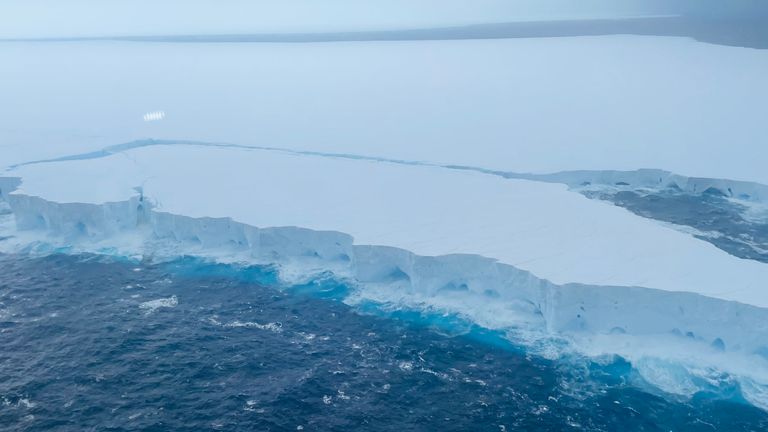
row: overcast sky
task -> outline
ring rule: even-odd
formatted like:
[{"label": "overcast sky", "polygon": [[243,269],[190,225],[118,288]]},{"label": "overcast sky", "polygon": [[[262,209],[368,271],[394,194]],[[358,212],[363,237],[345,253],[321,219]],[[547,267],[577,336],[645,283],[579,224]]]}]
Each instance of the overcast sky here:
[{"label": "overcast sky", "polygon": [[380,29],[396,29],[509,21],[581,18],[598,18],[702,12],[714,15],[731,14],[753,16],[758,9],[766,10],[768,1],[756,0],[110,0],[3,0],[0,4],[0,38],[193,34],[283,32],[344,31]]}]

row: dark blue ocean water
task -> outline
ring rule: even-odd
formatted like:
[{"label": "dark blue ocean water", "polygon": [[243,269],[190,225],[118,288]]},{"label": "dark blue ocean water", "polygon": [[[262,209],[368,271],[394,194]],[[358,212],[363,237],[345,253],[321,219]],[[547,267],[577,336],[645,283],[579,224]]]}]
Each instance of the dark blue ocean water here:
[{"label": "dark blue ocean water", "polygon": [[278,287],[270,268],[244,268],[207,264],[189,258],[166,264],[140,264],[86,256],[53,255],[43,258],[0,255],[0,431],[35,431],[222,430],[226,431],[355,430],[433,431],[438,430],[500,431],[524,430],[685,431],[768,431],[768,414],[741,402],[703,397],[677,402],[629,385],[630,365],[618,358],[607,364],[574,366],[565,361],[551,361],[529,356],[493,333],[476,328],[450,333],[451,322],[414,312],[384,314],[352,308],[336,300],[349,288],[331,279],[294,287]]}]

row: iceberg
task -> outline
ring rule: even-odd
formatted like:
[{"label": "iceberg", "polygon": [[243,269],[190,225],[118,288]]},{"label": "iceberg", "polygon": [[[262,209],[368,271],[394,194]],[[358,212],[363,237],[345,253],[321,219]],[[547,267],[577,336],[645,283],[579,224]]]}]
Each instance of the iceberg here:
[{"label": "iceberg", "polygon": [[[563,184],[504,178],[497,175],[440,167],[293,153],[277,150],[176,144],[140,146],[98,157],[22,165],[2,181],[3,195],[16,221],[14,229],[1,244],[4,250],[27,250],[34,244],[73,245],[80,251],[116,250],[125,255],[161,259],[191,254],[221,261],[279,265],[281,278],[295,281],[328,271],[358,287],[344,300],[351,304],[373,303],[394,307],[425,308],[455,313],[482,326],[507,332],[510,338],[538,348],[541,355],[563,355],[549,340],[566,340],[566,349],[594,356],[618,354],[651,368],[645,372],[649,381],[672,379],[657,369],[667,362],[691,375],[709,371],[731,374],[759,393],[768,383],[768,309],[768,266],[755,261],[739,259],[697,238],[614,206],[573,193]],[[691,385],[660,383],[660,389],[690,389]]]}]

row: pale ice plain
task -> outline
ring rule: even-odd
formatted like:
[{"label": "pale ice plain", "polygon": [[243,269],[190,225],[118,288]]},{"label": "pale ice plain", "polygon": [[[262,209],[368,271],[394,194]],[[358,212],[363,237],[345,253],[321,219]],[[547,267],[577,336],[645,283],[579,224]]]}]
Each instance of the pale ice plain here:
[{"label": "pale ice plain", "polygon": [[[762,185],[768,184],[762,103],[768,95],[768,56],[765,51],[712,45],[681,38],[610,36],[544,39],[303,44],[182,45],[115,42],[5,43],[0,49],[10,61],[0,71],[2,91],[18,103],[2,106],[2,196],[9,208],[2,241],[4,251],[45,250],[41,245],[74,246],[74,251],[114,253],[163,259],[187,253],[222,261],[280,264],[282,278],[298,281],[327,270],[359,287],[345,302],[374,301],[393,307],[426,308],[460,314],[483,326],[504,331],[540,355],[556,357],[571,350],[588,355],[619,354],[633,362],[645,379],[668,393],[691,396],[701,389],[694,383],[727,373],[741,383],[745,397],[759,407],[768,407],[768,309],[768,265],[737,258],[684,231],[580,195],[559,184],[435,166],[456,164],[494,171],[525,173],[657,169],[750,189],[753,206],[763,205]],[[145,138],[170,140],[134,146],[104,148]],[[163,110],[164,120],[146,124],[143,114]]]}]

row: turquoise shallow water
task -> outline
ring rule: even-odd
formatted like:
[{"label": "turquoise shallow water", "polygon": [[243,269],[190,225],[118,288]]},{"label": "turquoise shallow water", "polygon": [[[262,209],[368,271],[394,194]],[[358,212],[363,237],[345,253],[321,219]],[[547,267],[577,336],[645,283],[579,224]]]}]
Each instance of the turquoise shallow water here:
[{"label": "turquoise shallow water", "polygon": [[751,431],[768,430],[768,414],[743,402],[738,387],[717,395],[700,394],[689,401],[675,400],[639,387],[631,364],[618,357],[605,361],[547,360],[532,356],[499,335],[454,317],[409,310],[386,311],[371,303],[353,308],[340,302],[351,288],[329,278],[298,286],[280,287],[271,268],[213,265],[188,258],[162,264],[143,264],[89,256],[52,255],[42,258],[0,254],[0,431],[164,430],[419,430],[545,430]]}]

